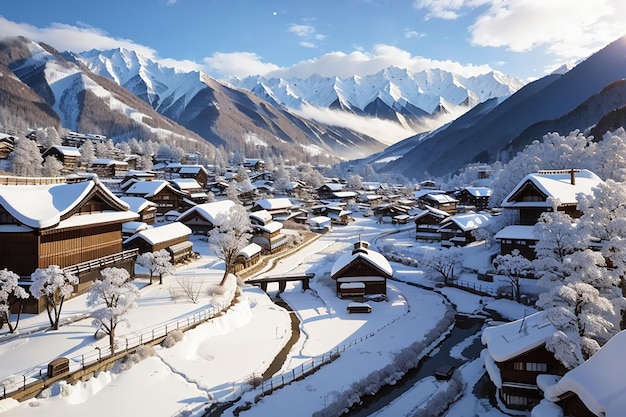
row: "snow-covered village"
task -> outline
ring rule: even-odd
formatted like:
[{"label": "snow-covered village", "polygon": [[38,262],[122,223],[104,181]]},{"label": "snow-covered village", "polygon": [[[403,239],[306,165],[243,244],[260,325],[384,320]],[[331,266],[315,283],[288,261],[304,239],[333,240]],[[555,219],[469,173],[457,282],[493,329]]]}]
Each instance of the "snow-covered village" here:
[{"label": "snow-covered village", "polygon": [[[626,40],[621,19],[626,10],[621,1],[601,0],[602,6],[502,3],[417,1],[412,3],[367,1],[286,5],[267,11],[265,2],[188,2],[169,0],[149,9],[113,0],[66,8],[76,23],[33,20],[13,3],[0,16],[0,416],[329,417],[621,417],[626,403],[626,320]],[[562,13],[581,35],[574,40],[535,30],[554,26]],[[140,35],[168,24],[167,39],[182,55],[166,59],[160,30],[149,47]],[[463,30],[444,35],[434,30],[458,19]],[[39,14],[64,21],[47,2],[41,2]],[[235,38],[257,52],[227,49]],[[194,56],[200,38],[212,55]],[[277,51],[287,54],[292,63],[278,63]],[[413,26],[417,15],[424,24],[423,33]],[[538,17],[549,15],[554,22],[539,24]],[[195,19],[210,13],[212,23]]]}]

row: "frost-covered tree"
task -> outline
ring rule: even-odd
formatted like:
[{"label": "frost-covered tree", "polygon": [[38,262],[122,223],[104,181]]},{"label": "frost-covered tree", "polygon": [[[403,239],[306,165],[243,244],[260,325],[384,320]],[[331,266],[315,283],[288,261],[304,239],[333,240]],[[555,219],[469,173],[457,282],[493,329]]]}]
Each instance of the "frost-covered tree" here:
[{"label": "frost-covered tree", "polygon": [[511,254],[499,255],[494,259],[493,264],[498,274],[504,275],[511,286],[512,292],[512,298],[518,302],[521,302],[521,290],[522,280],[531,274],[533,269],[532,262],[520,254],[519,250],[514,249]]},{"label": "frost-covered tree", "polygon": [[7,323],[10,333],[14,333],[17,328],[18,327],[21,313],[21,308],[18,309],[15,325],[11,321],[11,307],[22,300],[28,298],[29,296],[25,289],[18,285],[19,280],[19,276],[13,272],[8,270],[6,268],[0,271],[0,323]]},{"label": "frost-covered tree", "polygon": [[218,147],[215,152],[214,167],[216,175],[223,176],[227,172],[228,164],[225,150],[222,147]]},{"label": "frost-covered tree", "polygon": [[460,269],[462,265],[463,254],[459,248],[453,247],[449,248],[445,248],[430,250],[425,253],[422,262],[426,269],[434,272],[440,274],[444,281],[445,286],[454,279],[454,271]]},{"label": "frost-covered tree", "polygon": [[571,282],[566,284],[553,287],[550,293],[550,306],[541,306],[547,312],[550,320],[558,330],[552,338],[546,342],[546,346],[565,367],[572,369],[588,359],[619,330],[615,328],[612,319],[615,315],[615,311],[611,302],[600,295],[599,291],[591,285],[583,282]]},{"label": "frost-covered tree", "polygon": [[304,181],[308,185],[314,188],[320,188],[324,183],[324,179],[323,175],[309,164],[306,163],[299,166],[298,168],[300,180]]},{"label": "frost-covered tree", "polygon": [[173,272],[174,268],[173,264],[171,262],[171,255],[166,249],[162,249],[153,253],[153,258],[152,263],[154,268],[154,272],[159,275],[159,284],[162,285],[163,281],[163,276],[172,272]]},{"label": "frost-covered tree", "polygon": [[233,272],[237,256],[244,247],[249,244],[249,240],[251,236],[250,232],[252,229],[249,215],[243,206],[237,204],[229,209],[227,213],[221,213],[216,216],[215,227],[209,234],[209,246],[212,252],[225,263],[225,270],[223,278],[220,285],[224,285],[228,275]]},{"label": "frost-covered tree", "polygon": [[240,203],[239,196],[239,192],[238,185],[237,181],[233,179],[229,183],[228,187],[226,189],[225,193],[228,199],[232,200],[236,203]]},{"label": "frost-covered tree", "polygon": [[80,146],[79,151],[81,155],[80,158],[81,165],[87,167],[96,159],[95,148],[94,144],[91,140],[87,140]]},{"label": "frost-covered tree", "polygon": [[79,279],[71,273],[67,273],[57,265],[51,265],[46,268],[38,268],[31,276],[32,284],[30,288],[31,293],[35,298],[46,297],[46,307],[49,320],[52,329],[57,330],[59,329],[60,316],[65,299],[71,295],[74,289],[74,285],[78,285]]},{"label": "frost-covered tree", "polygon": [[150,279],[149,284],[152,284],[155,271],[156,271],[156,266],[154,263],[154,256],[155,256],[153,252],[146,252],[139,255],[136,260],[136,263],[141,266],[148,270],[150,274]]},{"label": "frost-covered tree", "polygon": [[575,226],[574,221],[570,216],[562,212],[544,212],[533,229],[538,239],[535,249],[537,256],[533,263],[535,274],[539,279],[538,284],[548,290],[556,284],[560,284],[570,274],[566,257],[578,251],[582,251],[589,247],[589,240],[587,235],[582,229]]},{"label": "frost-covered tree", "polygon": [[60,176],[64,167],[62,163],[55,157],[49,154],[44,160],[42,167],[42,175],[48,177],[55,177]]},{"label": "frost-covered tree", "polygon": [[10,159],[12,171],[16,176],[33,177],[40,176],[43,159],[36,142],[27,138],[21,138],[15,141],[15,146],[14,150],[10,155]]},{"label": "frost-covered tree", "polygon": [[136,306],[135,301],[140,295],[139,290],[133,283],[129,282],[130,274],[123,268],[110,267],[102,270],[100,279],[96,279],[90,288],[86,302],[88,308],[96,308],[91,314],[93,326],[102,331],[109,336],[109,344],[112,355],[115,351],[115,332],[118,325],[122,323],[128,323],[126,316],[128,312]]},{"label": "frost-covered tree", "polygon": [[609,179],[619,182],[626,181],[626,132],[623,127],[616,131],[605,134],[602,139],[597,145],[596,168],[594,172],[602,178]]},{"label": "frost-covered tree", "polygon": [[363,185],[361,176],[357,174],[352,174],[347,177],[346,181],[347,181],[346,185],[349,190],[356,191],[361,190],[363,189]]}]

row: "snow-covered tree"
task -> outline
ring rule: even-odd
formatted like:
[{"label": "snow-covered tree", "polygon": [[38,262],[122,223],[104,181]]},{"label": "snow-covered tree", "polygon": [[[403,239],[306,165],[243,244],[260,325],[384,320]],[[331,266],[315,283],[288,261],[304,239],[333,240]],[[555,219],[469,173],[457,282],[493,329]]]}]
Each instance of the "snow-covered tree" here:
[{"label": "snow-covered tree", "polygon": [[36,142],[27,138],[16,139],[14,151],[10,155],[12,171],[16,176],[33,177],[40,176],[43,159]]},{"label": "snow-covered tree", "polygon": [[35,298],[46,297],[46,308],[51,327],[55,330],[59,329],[60,316],[65,299],[71,295],[74,289],[74,285],[78,285],[79,279],[71,273],[67,273],[57,265],[51,265],[46,268],[39,268],[30,276],[33,283],[30,288],[31,293]]},{"label": "snow-covered tree", "polygon": [[153,258],[152,263],[154,267],[154,272],[159,275],[159,284],[162,285],[164,275],[173,272],[174,268],[173,264],[171,262],[171,255],[166,249],[162,249],[153,253]]},{"label": "snow-covered tree", "polygon": [[127,313],[136,306],[135,301],[140,295],[139,290],[133,283],[129,282],[130,274],[123,268],[110,267],[102,270],[100,279],[96,279],[90,288],[86,302],[88,308],[96,308],[91,314],[93,326],[102,331],[109,336],[109,343],[112,355],[115,351],[115,333],[117,326],[121,323],[128,323],[126,317]]},{"label": "snow-covered tree", "polygon": [[363,189],[363,185],[361,176],[357,174],[353,174],[348,176],[346,181],[347,181],[346,185],[349,190],[356,191],[361,190]]},{"label": "snow-covered tree", "polygon": [[556,358],[568,369],[572,369],[591,357],[608,340],[620,330],[613,323],[612,319],[615,315],[613,304],[608,300],[600,295],[599,291],[591,285],[583,282],[570,282],[570,283],[553,287],[550,293],[551,306],[540,306],[547,310],[550,320],[559,331],[546,344],[546,348],[554,353]]},{"label": "snow-covered tree", "polygon": [[216,175],[223,176],[227,171],[228,166],[226,154],[225,150],[222,147],[218,147],[215,152],[214,167]]},{"label": "snow-covered tree", "polygon": [[604,135],[602,139],[597,145],[597,154],[596,169],[594,172],[602,178],[609,179],[620,182],[626,181],[626,132],[623,127],[614,132],[610,132]]},{"label": "snow-covered tree", "polygon": [[155,256],[153,252],[146,252],[139,255],[136,260],[137,264],[145,268],[149,271],[150,275],[150,284],[154,283],[153,282],[153,277],[156,270],[156,266],[154,263],[154,258]]},{"label": "snow-covered tree", "polygon": [[80,160],[82,166],[88,167],[96,158],[96,153],[95,146],[91,140],[86,140],[79,149],[81,155]]},{"label": "snow-covered tree", "polygon": [[60,176],[62,171],[64,167],[62,163],[55,157],[49,154],[44,160],[42,167],[42,175],[48,177],[55,177]]},{"label": "snow-covered tree", "polygon": [[228,199],[232,200],[236,203],[240,203],[239,196],[239,192],[238,185],[237,181],[233,179],[229,183],[228,187],[226,189],[225,193]]},{"label": "snow-covered tree", "polygon": [[534,229],[535,234],[539,239],[535,248],[537,256],[533,263],[535,274],[539,278],[538,285],[549,290],[553,286],[562,283],[566,277],[570,275],[568,268],[569,263],[565,261],[566,257],[578,251],[582,251],[589,247],[589,237],[582,229],[575,226],[574,221],[570,216],[562,212],[545,212],[540,217]]},{"label": "snow-covered tree", "polygon": [[460,269],[462,265],[463,254],[459,248],[452,247],[450,248],[445,248],[430,250],[425,253],[422,261],[426,269],[437,273],[441,275],[446,285],[454,279],[454,271]]},{"label": "snow-covered tree", "polygon": [[310,164],[306,163],[299,166],[298,168],[300,179],[313,188],[317,188],[321,187],[324,183],[324,178],[320,172],[314,169]]},{"label": "snow-covered tree", "polygon": [[247,212],[243,206],[237,204],[229,209],[227,213],[221,213],[216,216],[215,228],[209,233],[209,246],[212,252],[225,263],[225,269],[224,276],[220,285],[224,285],[228,275],[233,272],[237,256],[244,247],[249,244],[249,240],[251,236],[250,232],[252,228],[249,216]]},{"label": "snow-covered tree", "polygon": [[499,255],[494,259],[493,264],[498,274],[504,275],[511,286],[512,292],[512,298],[518,302],[521,302],[521,290],[522,280],[531,274],[533,269],[532,262],[520,254],[519,250],[514,249],[511,254]]},{"label": "snow-covered tree", "polygon": [[27,299],[29,296],[25,289],[18,285],[19,280],[19,276],[13,272],[8,270],[6,268],[0,271],[0,323],[7,323],[10,333],[14,333],[17,328],[18,327],[21,313],[21,308],[18,309],[15,325],[11,321],[11,315],[10,311],[12,306],[23,299]]}]

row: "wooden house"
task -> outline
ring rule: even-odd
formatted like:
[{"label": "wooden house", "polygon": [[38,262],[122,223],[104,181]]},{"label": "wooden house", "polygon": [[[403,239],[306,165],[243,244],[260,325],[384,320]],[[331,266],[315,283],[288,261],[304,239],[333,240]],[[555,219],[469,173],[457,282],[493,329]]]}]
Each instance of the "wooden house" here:
[{"label": "wooden house", "polygon": [[438,241],[442,239],[439,230],[442,221],[450,216],[447,212],[428,206],[427,205],[423,211],[415,215],[414,219],[416,236],[415,234],[416,241],[417,240]]},{"label": "wooden house", "polygon": [[90,164],[89,171],[95,173],[100,177],[111,178],[115,177],[118,178],[124,177],[128,171],[128,163],[123,161],[107,158],[100,158],[95,160]]},{"label": "wooden house", "polygon": [[289,198],[271,198],[269,199],[261,199],[256,201],[252,207],[251,211],[265,210],[273,216],[281,214],[287,214],[291,212],[294,206],[292,202]]},{"label": "wooden house", "polygon": [[574,218],[579,218],[582,214],[577,208],[578,201],[576,197],[579,193],[592,194],[592,190],[603,182],[597,175],[588,170],[571,170],[540,171],[526,176],[518,184],[504,199],[501,204],[502,208],[509,210],[516,210],[518,217],[518,225],[532,225],[536,224],[541,214],[553,210],[553,204],[557,203],[556,211],[562,211]]},{"label": "wooden house", "polygon": [[191,206],[208,202],[208,195],[202,186],[193,178],[175,178],[168,181],[178,190],[186,194],[186,199],[190,200],[189,206]]},{"label": "wooden house", "polygon": [[352,217],[352,212],[343,208],[339,206],[333,205],[327,205],[324,210],[323,215],[331,219],[332,224],[341,225],[346,225],[355,220]]},{"label": "wooden house", "polygon": [[369,243],[364,241],[358,240],[353,246],[352,251],[339,257],[332,266],[331,273],[331,277],[336,283],[336,291],[339,296],[347,296],[352,288],[354,283],[364,283],[364,288],[363,292],[365,295],[374,294],[381,294],[386,295],[386,281],[393,276],[393,270],[387,259],[381,254],[369,249]]},{"label": "wooden house", "polygon": [[9,155],[13,152],[16,138],[15,136],[4,133],[0,133],[0,159],[7,159]]},{"label": "wooden house", "polygon": [[438,230],[441,236],[441,241],[447,241],[456,246],[464,246],[475,241],[474,233],[477,229],[486,227],[490,220],[490,216],[479,213],[464,213],[462,214],[456,214],[448,217],[443,220]]},{"label": "wooden house", "polygon": [[305,221],[309,226],[311,231],[323,233],[332,230],[332,221],[329,217],[323,216],[316,216],[309,218]]},{"label": "wooden house", "polygon": [[139,221],[143,222],[149,225],[154,224],[156,218],[157,208],[155,203],[140,197],[127,196],[123,196],[119,198],[129,206],[130,210],[136,212],[139,216]]},{"label": "wooden house", "polygon": [[328,182],[319,187],[317,190],[318,195],[320,199],[326,199],[334,197],[334,193],[344,191],[345,184],[340,183],[336,182]]},{"label": "wooden house", "polygon": [[265,163],[262,159],[258,159],[246,158],[243,163],[243,167],[244,167],[253,171],[263,171],[265,168]]},{"label": "wooden house", "polygon": [[182,204],[182,201],[187,195],[176,189],[167,181],[163,180],[154,180],[152,181],[140,181],[133,184],[125,191],[124,195],[128,196],[141,197],[156,204],[157,210],[157,214],[161,215],[172,210],[178,211]]},{"label": "wooden house", "polygon": [[485,361],[485,367],[490,378],[496,387],[500,398],[506,406],[513,409],[529,410],[536,405],[543,398],[537,385],[537,376],[541,374],[550,374],[563,375],[566,370],[553,354],[546,349],[545,344],[557,330],[548,318],[546,311],[541,311],[516,321],[484,329],[481,337],[482,343],[487,346],[482,355]]},{"label": "wooden house", "polygon": [[216,218],[221,214],[226,214],[236,204],[231,200],[223,200],[219,201],[201,204],[192,207],[181,214],[177,217],[176,221],[183,223],[190,228],[195,233],[208,234],[215,226]]},{"label": "wooden house", "polygon": [[431,191],[423,195],[418,198],[418,203],[419,207],[423,209],[427,206],[433,207],[440,210],[444,211],[451,215],[455,214],[457,212],[457,208],[458,200],[451,196],[443,192],[436,193]]},{"label": "wooden house", "polygon": [[476,211],[481,211],[489,209],[489,200],[492,193],[492,189],[488,187],[465,187],[456,194],[459,204]]},{"label": "wooden house", "polygon": [[[75,290],[78,294],[86,291],[93,280],[99,277],[100,270],[106,267],[118,267],[127,269],[133,275],[136,251],[124,251],[122,245],[122,223],[138,219],[138,215],[97,180],[68,183],[51,182],[47,184],[42,180],[36,185],[0,185],[0,268],[6,268],[22,277],[20,285],[30,288],[30,275],[38,268],[45,268],[51,265],[57,265],[80,278]],[[25,302],[23,312],[36,314],[46,308],[42,301],[31,298]]]},{"label": "wooden house", "polygon": [[[546,400],[533,409],[533,415],[561,415],[575,417],[590,417],[594,416],[613,417],[623,416],[626,408],[626,381],[623,376],[626,371],[626,363],[623,359],[623,355],[626,348],[626,331],[622,331],[613,337],[590,358],[580,365],[566,373],[560,378],[538,378],[538,384],[542,391]],[[558,405],[560,413],[546,414],[540,412],[545,406]]]},{"label": "wooden house", "polygon": [[240,250],[236,258],[235,272],[248,268],[258,263],[260,259],[263,248],[255,243],[251,243]]},{"label": "wooden house", "polygon": [[287,236],[282,232],[283,224],[277,221],[271,221],[263,225],[257,225],[253,226],[253,233],[252,242],[257,244],[263,248],[267,253],[274,253],[285,246],[288,242]]},{"label": "wooden house", "polygon": [[192,232],[190,228],[179,222],[168,223],[168,224],[143,230],[133,235],[124,241],[123,244],[126,249],[137,249],[140,254],[148,252],[155,252],[164,249],[170,253],[172,263],[176,263],[181,262],[189,258],[193,255],[193,244],[188,240]]},{"label": "wooden house", "polygon": [[257,225],[265,225],[272,221],[273,219],[272,215],[266,210],[257,210],[259,211],[254,211],[249,213],[249,217],[252,225],[253,225],[253,227]]},{"label": "wooden house", "polygon": [[49,156],[56,158],[63,166],[62,173],[67,173],[76,172],[80,165],[80,161],[81,155],[79,149],[74,147],[66,146],[62,146],[52,146],[43,152],[42,156],[44,159]]},{"label": "wooden house", "polygon": [[209,173],[207,169],[201,165],[182,165],[178,171],[178,175],[180,178],[193,179],[200,185],[201,189],[206,189],[209,181]]},{"label": "wooden house", "polygon": [[534,260],[536,257],[535,246],[538,241],[538,237],[534,234],[534,226],[511,225],[504,228],[497,232],[494,237],[500,244],[500,254],[504,255],[512,253],[516,248],[520,253],[521,255],[530,260]]}]

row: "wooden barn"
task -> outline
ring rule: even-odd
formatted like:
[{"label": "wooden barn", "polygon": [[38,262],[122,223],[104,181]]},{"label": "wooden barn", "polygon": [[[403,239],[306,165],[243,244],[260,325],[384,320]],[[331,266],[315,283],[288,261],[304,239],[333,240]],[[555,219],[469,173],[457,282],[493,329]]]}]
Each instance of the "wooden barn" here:
[{"label": "wooden barn", "polygon": [[[79,283],[76,287],[76,292],[81,293],[87,290],[94,279],[99,277],[100,270],[106,267],[121,267],[133,274],[137,251],[124,251],[122,245],[122,224],[137,219],[138,215],[97,180],[66,183],[53,182],[46,184],[44,178],[36,185],[0,185],[0,268],[6,268],[23,277],[19,284],[29,289],[30,275],[38,268],[45,268],[51,265],[57,265],[79,277]],[[46,308],[41,300],[29,299],[24,304],[24,313],[38,313]]]},{"label": "wooden barn", "polygon": [[123,244],[126,249],[137,249],[140,254],[148,252],[155,252],[164,249],[170,253],[172,259],[172,263],[177,263],[185,260],[193,255],[193,244],[189,240],[192,230],[183,224],[178,222],[174,222],[168,224],[143,230],[126,239]]},{"label": "wooden barn", "polygon": [[381,254],[369,249],[369,243],[360,240],[355,243],[351,252],[343,255],[338,258],[333,265],[331,271],[331,277],[336,283],[336,288],[337,294],[341,297],[355,295],[351,293],[356,283],[362,283],[362,295],[379,294],[386,295],[386,281],[393,276],[393,270],[387,259]]},{"label": "wooden barn", "polygon": [[245,269],[258,263],[261,257],[262,247],[254,243],[250,243],[250,244],[241,249],[236,259],[235,272]]},{"label": "wooden barn", "polygon": [[538,375],[543,374],[563,375],[566,370],[553,354],[546,349],[545,344],[552,336],[556,330],[544,310],[515,321],[497,326],[487,327],[483,332],[481,337],[482,343],[487,346],[483,356],[485,360],[485,367],[490,378],[498,390],[500,398],[506,406],[513,409],[528,410],[538,404],[542,397],[536,381]]}]

